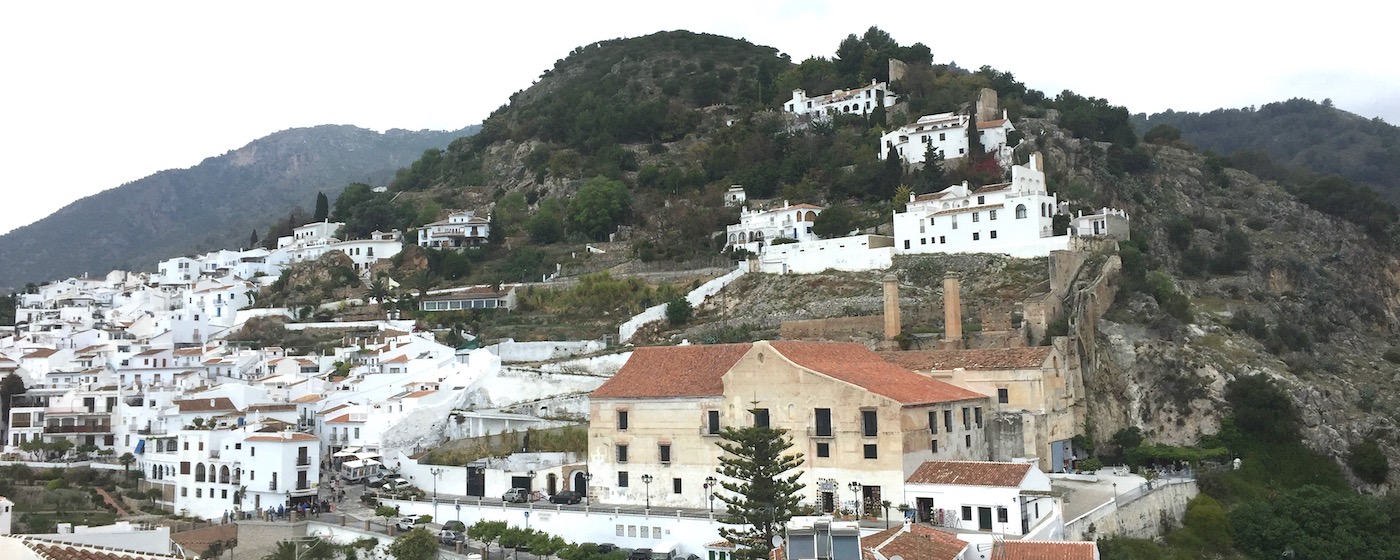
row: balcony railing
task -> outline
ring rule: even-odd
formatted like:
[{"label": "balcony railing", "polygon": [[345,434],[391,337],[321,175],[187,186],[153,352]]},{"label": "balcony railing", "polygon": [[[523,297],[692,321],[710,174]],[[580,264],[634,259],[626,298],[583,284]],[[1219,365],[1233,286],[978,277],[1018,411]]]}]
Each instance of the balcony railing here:
[{"label": "balcony railing", "polygon": [[167,434],[167,429],[163,427],[150,427],[146,428],[137,430],[138,435],[163,435]]},{"label": "balcony railing", "polygon": [[75,409],[71,408],[67,409],[47,408],[44,413],[48,416],[109,416],[113,413],[106,411],[91,410],[84,408],[79,408]]},{"label": "balcony railing", "polygon": [[298,456],[296,463],[297,466],[310,466],[310,460],[309,456]]},{"label": "balcony railing", "polygon": [[276,491],[277,489],[277,485],[276,481],[270,481],[269,484],[269,491]]},{"label": "balcony railing", "polygon": [[111,425],[75,425],[73,426],[45,426],[44,431],[47,433],[109,433],[113,431]]}]

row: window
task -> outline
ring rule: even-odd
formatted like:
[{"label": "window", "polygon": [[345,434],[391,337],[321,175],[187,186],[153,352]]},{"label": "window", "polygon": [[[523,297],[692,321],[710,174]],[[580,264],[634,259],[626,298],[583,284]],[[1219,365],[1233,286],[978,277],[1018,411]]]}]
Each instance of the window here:
[{"label": "window", "polygon": [[906,250],[911,248],[911,241],[906,239],[903,243],[904,247]]},{"label": "window", "polygon": [[997,211],[995,210],[989,210],[989,221],[995,221],[997,218]]},{"label": "window", "polygon": [[816,444],[816,451],[817,457],[825,458],[830,457],[830,450],[829,443],[822,442]]},{"label": "window", "polygon": [[198,488],[196,488],[196,498],[202,498],[203,494],[202,489]]},{"label": "window", "polygon": [[972,235],[972,240],[977,241],[980,237],[978,232],[973,232]]},{"label": "window", "polygon": [[996,239],[997,237],[997,233],[995,230],[991,230],[993,231],[990,231],[990,238],[992,239]]},{"label": "window", "polygon": [[683,486],[682,479],[680,478],[673,478],[673,494],[681,494]]},{"label": "window", "polygon": [[620,524],[619,524],[615,526],[616,534],[616,536],[620,537],[624,536],[624,525]]},{"label": "window", "polygon": [[662,463],[671,463],[671,444],[659,444],[659,461]]},{"label": "window", "polygon": [[1009,390],[1006,388],[997,388],[997,395],[998,403],[1004,404],[1009,403]]},{"label": "window", "polygon": [[628,449],[627,445],[620,444],[616,446],[616,461],[619,463],[626,463],[627,461]]},{"label": "window", "polygon": [[205,442],[202,441],[198,442],[198,449],[199,451],[203,451],[204,449],[204,443]]},{"label": "window", "polygon": [[815,411],[815,435],[820,436],[832,436],[831,409],[827,408],[817,408]]},{"label": "window", "polygon": [[975,423],[978,428],[983,428],[983,416],[981,407],[975,407],[974,409]]},{"label": "window", "polygon": [[862,437],[874,437],[878,435],[878,420],[877,411],[873,410],[861,410]]},{"label": "window", "polygon": [[997,521],[1000,523],[1008,523],[1008,512],[1007,508],[1003,507],[997,507]]},{"label": "window", "polygon": [[972,510],[971,506],[961,506],[961,516],[963,521],[970,521],[972,518]]},{"label": "window", "polygon": [[[922,238],[920,239],[921,245],[926,245],[928,241],[928,238]],[[908,241],[905,242],[908,243]]]},{"label": "window", "polygon": [[754,410],[754,426],[759,427],[769,427],[770,424],[769,419],[769,411],[765,408]]},{"label": "window", "polygon": [[939,140],[942,141],[946,140],[946,133],[939,133]]},{"label": "window", "polygon": [[617,486],[620,488],[628,488],[628,473],[625,471],[619,471],[617,474]]},{"label": "window", "polygon": [[944,236],[940,236],[939,239],[939,243],[942,244],[946,244],[946,237]]},{"label": "window", "polygon": [[963,407],[961,411],[962,413],[962,422],[964,430],[970,429],[971,425],[970,418],[970,407]]},{"label": "window", "polygon": [[234,449],[237,450],[241,450],[242,448],[242,444],[240,443],[235,443],[234,445]]},{"label": "window", "polygon": [[935,440],[931,440],[931,451],[934,453],[938,453],[939,449],[938,444],[938,440],[934,439]]},{"label": "window", "polygon": [[184,441],[183,444],[183,448],[186,452],[187,451],[190,449],[188,441]]},{"label": "window", "polygon": [[620,431],[624,431],[628,429],[628,412],[624,410],[618,410],[617,413],[617,429]]},{"label": "window", "polygon": [[972,446],[972,442],[971,435],[966,435],[965,438],[965,446],[970,449]]},{"label": "window", "polygon": [[977,204],[980,205],[985,204],[985,196],[980,196],[980,194],[977,198]]},{"label": "window", "polygon": [[720,415],[718,410],[707,411],[707,429],[709,434],[718,434],[720,431]]},{"label": "window", "polygon": [[181,490],[181,496],[183,497],[187,497],[188,495],[188,489],[187,487],[183,487],[179,490]]},{"label": "window", "polygon": [[864,454],[864,458],[869,459],[877,459],[878,457],[877,444],[866,444],[863,446]]},{"label": "window", "polygon": [[973,212],[972,215],[972,222],[979,222],[980,220],[980,213],[978,212]]},{"label": "window", "polygon": [[228,497],[228,493],[226,489],[224,489],[220,491],[221,495],[221,499],[227,499]]},{"label": "window", "polygon": [[954,230],[958,229],[958,225],[956,217],[956,215],[952,215],[954,216],[951,216],[951,229],[955,229]]},{"label": "window", "polygon": [[938,420],[936,411],[929,411],[928,414],[928,424],[930,432],[934,434],[938,434]]},{"label": "window", "polygon": [[1027,217],[1026,206],[1022,204],[1015,207],[1015,219],[1023,219]]},{"label": "window", "polygon": [[[255,447],[251,446],[250,446],[249,450],[250,452],[250,456],[256,456],[256,451]],[[358,428],[357,431],[356,437],[358,437]]]},{"label": "window", "polygon": [[951,432],[953,428],[952,414],[952,410],[944,410],[943,413],[945,431]]},{"label": "window", "polygon": [[180,462],[180,474],[185,475],[190,474],[191,467],[190,466],[190,462]]}]

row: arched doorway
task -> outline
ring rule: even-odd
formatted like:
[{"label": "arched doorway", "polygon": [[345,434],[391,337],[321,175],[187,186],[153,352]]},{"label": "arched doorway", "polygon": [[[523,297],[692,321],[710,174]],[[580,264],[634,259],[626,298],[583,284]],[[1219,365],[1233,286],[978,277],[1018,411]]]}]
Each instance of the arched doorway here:
[{"label": "arched doorway", "polygon": [[582,494],[585,492],[587,484],[585,474],[581,472],[575,472],[573,476],[573,481],[571,485],[571,490],[578,492]]}]

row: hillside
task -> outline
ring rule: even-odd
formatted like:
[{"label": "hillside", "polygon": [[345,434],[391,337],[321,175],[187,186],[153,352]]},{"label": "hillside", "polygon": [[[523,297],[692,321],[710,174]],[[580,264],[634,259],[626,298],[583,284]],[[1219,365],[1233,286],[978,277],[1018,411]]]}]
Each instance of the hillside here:
[{"label": "hillside", "polygon": [[1137,114],[1132,119],[1141,134],[1159,125],[1170,125],[1180,130],[1183,139],[1201,149],[1227,155],[1242,151],[1265,153],[1276,162],[1287,166],[1307,169],[1321,175],[1336,175],[1371,186],[1393,205],[1400,206],[1400,128],[1376,118],[1369,119],[1335,108],[1327,101],[1320,103],[1305,99],[1292,99],[1255,108],[1223,109],[1202,113],[1168,111],[1151,115]]},{"label": "hillside", "polygon": [[265,232],[268,224],[299,206],[309,206],[319,190],[333,196],[351,181],[385,183],[395,170],[419,158],[426,149],[445,146],[454,139],[472,133],[472,128],[454,132],[390,130],[384,134],[350,126],[327,125],[280,131],[187,169],[166,170],[73,202],[48,217],[0,236],[0,287],[17,288],[23,284],[87,273],[103,274],[112,269],[131,270],[151,268],[158,260],[193,252],[245,246],[253,229]]}]

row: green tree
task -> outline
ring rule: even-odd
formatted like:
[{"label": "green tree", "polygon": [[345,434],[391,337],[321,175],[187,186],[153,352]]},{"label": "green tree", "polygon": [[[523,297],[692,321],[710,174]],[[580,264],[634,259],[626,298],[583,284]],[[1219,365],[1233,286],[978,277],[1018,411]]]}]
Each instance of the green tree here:
[{"label": "green tree", "polygon": [[376,303],[384,303],[391,293],[389,286],[381,276],[373,280],[369,285],[366,292],[367,299]]},{"label": "green tree", "polygon": [[556,243],[562,240],[564,232],[562,224],[559,218],[554,212],[542,208],[527,221],[525,226],[531,242],[542,245]]},{"label": "green tree", "polygon": [[1375,438],[1369,438],[1350,446],[1347,453],[1346,462],[1356,476],[1371,484],[1384,484],[1388,478],[1389,466],[1387,457]]},{"label": "green tree", "polygon": [[129,467],[136,462],[136,459],[132,453],[128,452],[122,455],[118,458],[118,462],[123,466],[124,473],[129,479],[130,475]]},{"label": "green tree", "polygon": [[[797,482],[803,473],[797,470],[804,460],[801,453],[785,453],[794,446],[784,430],[772,428],[766,425],[753,425],[741,428],[727,427],[721,431],[718,445],[724,453],[718,473],[725,477],[720,486],[726,491],[717,495],[727,506],[721,522],[738,528],[720,527],[721,537],[741,546],[741,552],[753,559],[767,559],[771,550],[773,536],[778,535],[796,510],[804,484]],[[768,410],[752,409],[749,413],[766,421]]]},{"label": "green tree", "polygon": [[11,398],[16,395],[24,394],[27,390],[23,379],[13,372],[8,374],[2,379],[0,379],[0,417],[8,421]]},{"label": "green tree", "polygon": [[823,238],[831,238],[845,236],[857,227],[859,217],[853,209],[843,204],[835,204],[822,211],[815,219],[813,225],[813,233]]},{"label": "green tree", "polygon": [[914,186],[915,191],[920,194],[940,191],[948,186],[948,179],[943,154],[930,143],[926,147],[923,166],[917,175]]},{"label": "green tree", "polygon": [[1182,140],[1181,131],[1175,127],[1167,124],[1163,124],[1155,127],[1144,134],[1143,141],[1151,144],[1166,145],[1173,145],[1174,143]]},{"label": "green tree", "polygon": [[256,228],[254,228],[251,233],[248,246],[251,248],[258,246],[259,237]]},{"label": "green tree", "polygon": [[483,543],[485,547],[484,553],[488,558],[492,543],[500,539],[507,529],[508,525],[505,521],[495,521],[481,520],[467,528],[467,537],[473,540],[479,541]]},{"label": "green tree", "polygon": [[322,192],[318,192],[317,195],[312,220],[314,222],[321,222],[327,220],[329,216],[329,202],[327,196]]},{"label": "green tree", "polygon": [[432,560],[437,556],[438,544],[435,537],[423,527],[415,527],[414,529],[395,538],[393,542],[388,548],[388,552],[397,560]]},{"label": "green tree", "polygon": [[1291,398],[1272,381],[1263,375],[1239,376],[1225,387],[1225,397],[1232,409],[1235,425],[1253,439],[1268,443],[1289,443],[1298,441],[1300,424],[1297,411]]},{"label": "green tree", "polygon": [[668,321],[674,328],[685,324],[694,316],[694,311],[693,307],[688,300],[682,297],[678,297],[668,302],[666,309],[666,314]]},{"label": "green tree", "polygon": [[630,215],[631,196],[624,183],[596,176],[580,188],[573,202],[569,205],[568,212],[569,225],[572,231],[576,231],[594,240],[605,240],[612,231]]},{"label": "green tree", "polygon": [[896,212],[901,212],[905,211],[913,192],[909,186],[901,184],[896,190],[892,202],[893,207]]}]

